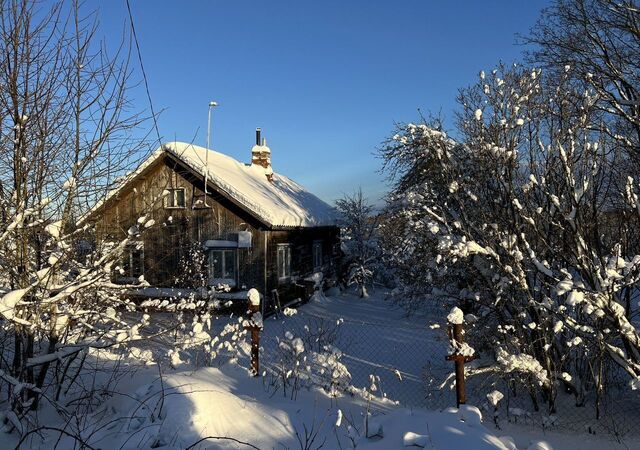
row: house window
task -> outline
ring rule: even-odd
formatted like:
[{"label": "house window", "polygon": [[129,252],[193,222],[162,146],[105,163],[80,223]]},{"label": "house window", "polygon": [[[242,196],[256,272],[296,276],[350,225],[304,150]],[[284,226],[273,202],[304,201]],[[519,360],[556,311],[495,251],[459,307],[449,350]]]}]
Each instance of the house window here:
[{"label": "house window", "polygon": [[279,280],[288,280],[291,276],[291,248],[290,244],[278,244],[277,251],[277,266],[278,276]]},{"label": "house window", "polygon": [[138,281],[140,277],[144,275],[144,247],[142,242],[138,242],[127,246],[123,254],[121,278],[123,282],[130,283],[134,283]]},{"label": "house window", "polygon": [[318,270],[322,267],[323,263],[322,245],[322,241],[313,241],[312,251],[313,265],[314,270]]},{"label": "house window", "polygon": [[232,287],[236,287],[236,257],[237,253],[236,249],[218,249],[210,250],[208,263],[209,271],[209,283],[212,285],[226,284]]},{"label": "house window", "polygon": [[186,203],[185,196],[185,188],[178,188],[176,189],[167,189],[168,193],[165,197],[165,208],[185,208]]}]

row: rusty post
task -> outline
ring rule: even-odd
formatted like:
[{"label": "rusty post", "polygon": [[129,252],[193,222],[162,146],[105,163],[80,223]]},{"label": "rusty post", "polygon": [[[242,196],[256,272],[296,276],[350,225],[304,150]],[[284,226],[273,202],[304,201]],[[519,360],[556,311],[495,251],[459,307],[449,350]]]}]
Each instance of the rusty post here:
[{"label": "rusty post", "polygon": [[[259,376],[259,357],[260,335],[260,328],[255,325],[251,327],[251,363],[252,371],[254,376]],[[259,313],[260,309],[260,305],[255,305],[251,304],[249,310],[251,319],[255,313]]]},{"label": "rusty post", "polygon": [[448,330],[449,338],[453,345],[454,349],[454,354],[447,356],[446,359],[450,361],[453,360],[455,364],[456,391],[457,405],[458,408],[461,404],[466,404],[465,378],[464,363],[473,360],[473,356],[465,356],[459,353],[459,350],[464,342],[463,335],[463,325],[461,324],[454,324],[449,326]]},{"label": "rusty post", "polygon": [[[462,404],[466,404],[465,380],[464,365],[465,360],[463,355],[458,355],[455,360],[456,382],[456,386],[457,408]],[[453,327],[453,338],[460,346],[463,342],[462,324],[455,324]]]}]

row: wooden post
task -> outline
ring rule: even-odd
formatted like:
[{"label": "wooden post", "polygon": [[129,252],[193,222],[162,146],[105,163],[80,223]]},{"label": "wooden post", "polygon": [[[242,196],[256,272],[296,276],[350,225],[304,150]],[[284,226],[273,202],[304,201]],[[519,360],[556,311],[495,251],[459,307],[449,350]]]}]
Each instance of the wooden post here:
[{"label": "wooden post", "polygon": [[[251,362],[252,372],[254,376],[259,376],[259,358],[260,336],[260,328],[255,325],[251,327]],[[251,305],[249,310],[251,314],[250,316],[253,320],[253,315],[258,312],[259,313],[260,309],[260,305]]]},{"label": "wooden post", "polygon": [[251,289],[248,293],[248,300],[249,304],[248,311],[248,318],[249,324],[244,327],[251,332],[251,371],[254,376],[259,376],[259,359],[260,337],[260,333],[262,329],[262,320],[260,296],[257,290]]},{"label": "wooden post", "polygon": [[464,364],[474,359],[472,356],[465,356],[459,353],[459,350],[463,343],[463,325],[460,323],[449,326],[448,330],[449,338],[452,343],[455,350],[453,355],[446,356],[446,360],[453,360],[455,364],[456,391],[457,405],[458,408],[461,404],[466,404],[465,377]]}]

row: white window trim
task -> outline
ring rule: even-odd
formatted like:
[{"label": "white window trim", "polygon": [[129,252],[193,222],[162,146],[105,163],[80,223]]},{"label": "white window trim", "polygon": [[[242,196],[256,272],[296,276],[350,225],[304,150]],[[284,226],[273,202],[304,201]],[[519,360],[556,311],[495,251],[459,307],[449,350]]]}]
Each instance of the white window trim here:
[{"label": "white window trim", "polygon": [[[179,188],[171,188],[166,190],[170,193],[164,197],[164,209],[185,209],[187,201],[186,200],[186,189],[181,187]],[[177,194],[178,190],[183,192],[184,205],[180,206],[170,206],[168,200],[169,196],[173,194],[173,201],[174,205],[177,204]]]}]

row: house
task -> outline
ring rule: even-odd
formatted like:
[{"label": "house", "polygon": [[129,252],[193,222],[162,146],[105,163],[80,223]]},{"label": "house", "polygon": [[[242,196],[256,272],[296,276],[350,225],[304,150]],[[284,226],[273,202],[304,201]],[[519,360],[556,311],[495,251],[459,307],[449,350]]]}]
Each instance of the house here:
[{"label": "house", "polygon": [[[209,286],[223,285],[235,292],[255,287],[268,298],[277,290],[282,300],[300,295],[301,282],[314,273],[322,272],[328,277],[335,271],[339,254],[339,232],[334,209],[289,178],[273,171],[271,165],[271,151],[256,129],[256,143],[251,150],[251,163],[242,163],[229,156],[188,143],[174,142],[164,144],[91,210],[86,219],[95,223],[97,242],[121,241],[142,215],[146,224],[153,220],[154,225],[128,248],[113,281],[123,283],[135,283],[142,279],[154,287],[181,287],[179,281],[184,273],[196,271]],[[200,260],[191,254],[194,249],[201,255]]]}]

